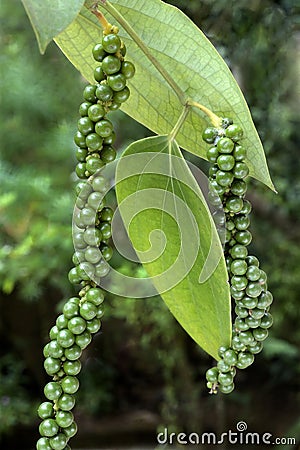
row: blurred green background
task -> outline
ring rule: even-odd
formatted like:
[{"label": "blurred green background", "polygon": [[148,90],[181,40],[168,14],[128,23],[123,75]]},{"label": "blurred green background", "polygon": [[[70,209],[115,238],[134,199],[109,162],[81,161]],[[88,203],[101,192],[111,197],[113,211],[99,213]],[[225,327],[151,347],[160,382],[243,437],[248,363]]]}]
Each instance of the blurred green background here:
[{"label": "blurred green background", "polygon": [[[130,444],[155,446],[156,431],[168,425],[169,430],[193,432],[234,430],[239,419],[247,422],[249,431],[269,432],[276,436],[300,437],[299,407],[300,341],[300,170],[299,156],[300,136],[299,104],[300,97],[300,4],[293,0],[189,0],[168,1],[181,8],[208,36],[228,63],[243,90],[264,145],[272,177],[278,192],[277,196],[260,184],[251,181],[249,195],[254,207],[252,217],[253,249],[269,278],[269,286],[275,299],[272,309],[274,324],[263,352],[257,356],[255,364],[237,376],[237,389],[229,396],[209,396],[203,376],[212,361],[182,330],[159,298],[140,300],[108,298],[102,329],[84,356],[76,416],[80,431],[72,441],[73,448],[92,448],[113,445],[120,450]],[[42,398],[43,387],[48,379],[43,369],[42,349],[47,341],[47,335],[63,302],[74,292],[66,279],[72,256],[71,225],[74,196],[73,190],[75,157],[73,140],[84,81],[52,42],[43,57],[39,54],[34,35],[21,2],[3,0],[0,4],[1,36],[1,69],[0,244],[0,440],[6,450],[34,449],[38,422],[35,411]],[[149,135],[148,131],[118,111],[115,115],[119,151],[131,141]],[[204,161],[193,159],[205,171],[207,167]],[[128,272],[135,270],[128,264],[121,269]]]}]

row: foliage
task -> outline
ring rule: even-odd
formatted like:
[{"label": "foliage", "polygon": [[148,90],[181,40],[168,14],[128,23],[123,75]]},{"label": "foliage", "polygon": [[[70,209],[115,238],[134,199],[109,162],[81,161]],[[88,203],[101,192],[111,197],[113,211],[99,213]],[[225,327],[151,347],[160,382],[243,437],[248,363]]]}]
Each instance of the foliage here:
[{"label": "foliage", "polygon": [[[161,302],[153,300],[111,300],[108,306],[103,331],[92,351],[91,372],[87,363],[82,375],[88,380],[81,393],[87,402],[94,398],[93,413],[102,414],[102,401],[106,411],[113,412],[119,408],[128,413],[134,404],[160,413],[164,411],[166,424],[176,423],[176,427],[200,431],[204,426],[212,428],[223,423],[234,424],[237,414],[252,423],[250,427],[292,436],[292,427],[297,418],[297,392],[299,385],[299,271],[300,263],[299,236],[299,196],[300,176],[298,152],[300,139],[300,129],[297,116],[299,67],[296,33],[300,15],[293,0],[255,2],[243,1],[230,3],[226,0],[193,0],[186,2],[174,0],[174,4],[190,15],[213,42],[229,64],[242,87],[267,152],[272,175],[279,194],[275,196],[257,183],[249,195],[254,205],[252,231],[254,235],[255,249],[269,277],[269,284],[276,298],[273,309],[275,324],[263,355],[258,360],[255,368],[242,378],[240,393],[223,404],[226,414],[222,416],[222,406],[201,391],[200,381],[207,366],[207,357],[188,339],[184,338],[181,329]],[[33,300],[39,315],[39,349],[44,344],[49,326],[53,322],[58,302],[70,294],[66,276],[72,251],[70,228],[73,200],[70,173],[73,169],[73,137],[83,81],[51,43],[44,57],[40,57],[29,23],[19,3],[3,0],[0,7],[2,26],[2,47],[1,62],[5,69],[0,80],[2,93],[1,121],[2,127],[1,182],[1,286],[8,294],[1,293],[0,304],[1,311],[6,310],[8,304],[15,305],[15,314],[22,316],[28,309],[28,299]],[[5,323],[1,313],[0,335],[10,359],[10,367],[18,368],[18,359],[23,359],[24,364],[15,377],[10,370],[3,386],[5,392],[19,392],[23,403],[15,401],[14,410],[6,409],[6,432],[17,430],[25,417],[24,412],[34,421],[34,414],[28,415],[46,380],[37,378],[34,368],[42,374],[41,355],[32,353],[33,365],[22,350],[25,329],[32,330],[36,324],[29,320],[17,329],[13,326],[15,316]],[[120,114],[116,122],[123,139],[118,142],[119,148],[147,134],[142,127]],[[20,448],[9,439],[6,448]],[[88,417],[90,403],[81,406]],[[185,379],[183,391],[180,379]],[[205,163],[197,161],[205,170]],[[96,381],[101,370],[101,381]],[[188,384],[189,395],[184,394]],[[25,380],[23,367],[28,375]],[[33,448],[32,441],[26,448]]]},{"label": "foliage", "polygon": [[[176,141],[171,141],[165,136],[157,136],[138,141],[130,145],[122,155],[116,174],[116,191],[121,213],[130,237],[140,259],[161,296],[177,320],[201,347],[218,360],[218,348],[226,342],[229,346],[231,333],[230,318],[230,299],[226,267],[221,257],[222,249],[219,239],[214,234],[209,211],[192,174],[183,159]],[[201,271],[205,270],[205,266],[209,254],[214,263],[206,277],[201,283]],[[164,236],[166,248],[160,249],[161,235],[154,237],[153,230],[159,230]],[[149,250],[149,235],[153,241]],[[184,255],[180,251],[180,247],[184,247]],[[212,246],[214,254],[210,254]]]}]

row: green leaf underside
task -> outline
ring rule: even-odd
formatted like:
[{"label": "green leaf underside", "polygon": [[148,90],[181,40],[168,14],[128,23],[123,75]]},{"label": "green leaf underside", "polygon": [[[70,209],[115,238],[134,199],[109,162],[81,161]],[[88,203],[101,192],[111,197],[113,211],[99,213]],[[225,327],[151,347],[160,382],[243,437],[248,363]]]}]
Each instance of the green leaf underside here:
[{"label": "green leaf underside", "polygon": [[[232,74],[222,58],[202,32],[196,27],[194,23],[179,10],[158,0],[113,0],[111,2],[135,30],[148,47],[150,51],[171,75],[186,95],[186,97],[203,104],[217,114],[224,117],[230,117],[243,128],[245,137],[242,142],[247,150],[250,174],[273,189],[262,145],[254,125],[246,102]],[[120,27],[120,35],[128,48],[128,59],[132,60],[136,67],[136,76],[128,83],[132,94],[122,109],[133,118],[158,134],[168,134],[173,127],[182,111],[182,105],[170,87],[141,50],[124,30]],[[101,37],[102,31],[96,18],[84,8],[74,22],[54,40],[72,63],[89,82],[93,83],[93,70],[97,64],[91,56],[91,48]],[[200,111],[193,108],[177,137],[178,142],[181,147],[205,159],[207,146],[203,142],[201,136],[203,131],[209,124],[207,117]],[[115,19],[103,10],[105,16],[111,23],[116,23]]]},{"label": "green leaf underside", "polygon": [[45,0],[41,1],[37,0],[22,0],[24,7],[29,18],[35,33],[41,54],[45,52],[47,46],[52,39],[70,24],[71,24],[80,11],[84,3],[84,0]]},{"label": "green leaf underside", "polygon": [[[129,212],[127,204],[122,210],[122,203],[139,195],[143,196],[143,211],[139,212],[128,226],[124,222],[131,241],[137,253],[151,249],[162,248],[166,242],[164,249],[154,260],[143,264],[149,276],[154,277],[164,272],[169,268],[175,282],[173,287],[162,294],[160,282],[153,283],[175,318],[192,338],[209,354],[219,360],[218,349],[221,345],[229,345],[231,338],[231,314],[230,297],[227,272],[220,241],[216,234],[215,227],[211,225],[210,214],[201,192],[182,156],[178,146],[175,142],[170,144],[167,136],[157,136],[138,141],[130,145],[123,154],[118,164],[116,175],[116,192],[122,218]],[[212,236],[214,236],[214,247],[217,260],[211,275],[205,282],[199,283],[199,275],[206,261],[210,249]],[[178,256],[181,244],[184,256],[180,261],[180,267],[188,273],[178,281],[177,274],[172,265]],[[195,220],[196,228],[191,229],[191,225],[185,214],[181,214],[179,206],[180,199],[190,209]],[[135,155],[131,158],[144,157],[144,166],[132,176],[127,176],[135,170],[130,165],[130,155]],[[163,195],[163,209],[157,201],[157,208],[147,208],[153,199],[152,189]],[[197,244],[193,237],[194,232],[199,232],[201,247],[197,248],[194,265],[188,260],[193,257],[191,247]],[[171,216],[168,209],[170,194],[176,205],[175,209],[178,217]],[[170,151],[176,158],[175,162],[165,157]],[[161,230],[165,236],[158,234],[150,234],[155,230]],[[177,160],[181,163],[178,169]],[[136,202],[136,210],[140,211]],[[174,175],[181,180],[174,179]],[[163,162],[159,159],[164,156]],[[160,171],[156,173],[159,165]],[[189,243],[185,236],[188,235]],[[169,173],[173,176],[165,175]]]}]

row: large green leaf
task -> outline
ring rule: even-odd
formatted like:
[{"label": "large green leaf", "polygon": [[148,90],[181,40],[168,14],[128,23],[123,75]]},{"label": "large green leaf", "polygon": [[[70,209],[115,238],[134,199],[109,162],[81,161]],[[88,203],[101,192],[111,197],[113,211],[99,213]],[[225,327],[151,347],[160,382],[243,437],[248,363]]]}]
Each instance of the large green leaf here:
[{"label": "large green leaf", "polygon": [[[224,61],[210,42],[194,23],[179,10],[159,0],[112,0],[111,3],[142,39],[151,53],[174,79],[186,97],[201,103],[219,115],[231,117],[242,126],[245,132],[243,143],[247,150],[250,174],[273,189],[262,145],[254,125],[246,102],[232,74]],[[120,33],[128,49],[128,58],[133,60],[136,66],[136,76],[130,81],[131,97],[122,108],[126,113],[158,134],[168,134],[176,122],[182,110],[182,104],[168,84],[126,31],[121,26]],[[96,19],[86,8],[68,28],[56,37],[55,41],[68,58],[87,80],[93,83],[93,70],[96,64],[91,55],[91,48],[101,37],[101,30]],[[206,147],[201,138],[202,131],[209,123],[207,117],[195,107],[188,117],[178,136],[178,141],[181,147],[205,159]],[[116,20],[103,10],[108,20],[116,24]]]},{"label": "large green leaf", "polygon": [[73,21],[80,11],[84,3],[84,0],[22,0],[22,2],[33,27],[39,46],[41,53],[45,52],[47,46],[52,39],[69,25]]},{"label": "large green leaf", "polygon": [[167,136],[157,136],[138,141],[130,145],[123,154],[118,164],[116,172],[116,192],[121,215],[130,239],[136,252],[157,290],[179,323],[202,348],[215,358],[219,360],[218,349],[221,345],[229,345],[231,337],[230,297],[227,272],[222,247],[205,200],[190,170],[181,154],[177,142],[169,141]]}]

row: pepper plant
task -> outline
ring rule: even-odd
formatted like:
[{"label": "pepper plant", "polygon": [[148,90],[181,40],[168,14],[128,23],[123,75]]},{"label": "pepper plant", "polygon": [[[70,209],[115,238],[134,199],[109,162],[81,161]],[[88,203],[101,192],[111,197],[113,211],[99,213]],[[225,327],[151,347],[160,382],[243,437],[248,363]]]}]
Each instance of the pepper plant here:
[{"label": "pepper plant", "polygon": [[[79,108],[78,129],[74,138],[77,163],[75,170],[79,180],[76,186],[77,197],[73,218],[74,266],[69,273],[69,282],[79,286],[78,294],[67,301],[49,334],[50,340],[44,348],[45,370],[52,379],[44,386],[46,399],[38,409],[41,437],[37,443],[37,449],[70,449],[68,442],[77,430],[72,411],[79,386],[77,376],[81,369],[80,356],[100,328],[105,291],[123,295],[122,286],[130,290],[130,297],[147,297],[159,294],[177,320],[196,343],[216,360],[216,366],[206,372],[207,386],[212,394],[233,392],[236,370],[248,367],[262,348],[272,322],[270,308],[273,298],[268,290],[266,273],[260,268],[258,259],[247,250],[251,240],[250,223],[251,203],[245,198],[248,177],[252,176],[274,191],[263,148],[242,92],[225,62],[202,32],[179,10],[159,0],[44,1],[42,5],[35,0],[22,0],[35,32],[42,54],[52,39],[88,82]],[[109,264],[120,228],[120,216],[138,261],[143,264],[147,278],[133,279],[120,275]],[[132,143],[114,163],[117,153],[114,145],[116,138],[111,117],[118,108],[150,129],[156,135]],[[199,181],[199,175],[184,158],[181,149],[208,160],[211,165],[207,182]],[[118,208],[116,213],[111,207],[107,195],[112,186],[108,174],[113,170]],[[113,290],[117,280],[121,291]]]}]

